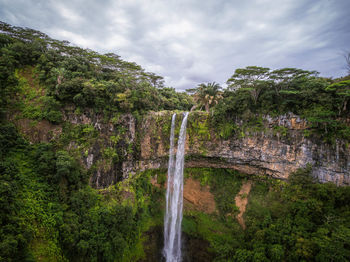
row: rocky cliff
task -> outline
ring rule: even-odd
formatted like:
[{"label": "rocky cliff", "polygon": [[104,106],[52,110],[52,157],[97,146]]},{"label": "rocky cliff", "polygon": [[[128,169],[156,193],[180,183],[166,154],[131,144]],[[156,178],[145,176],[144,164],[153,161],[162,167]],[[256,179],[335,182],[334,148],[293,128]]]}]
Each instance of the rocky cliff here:
[{"label": "rocky cliff", "polygon": [[[231,168],[247,174],[266,174],[278,179],[287,179],[290,173],[309,164],[313,165],[313,175],[321,182],[332,182],[338,185],[350,185],[350,147],[345,141],[337,141],[332,145],[323,142],[318,138],[309,134],[307,122],[296,115],[291,114],[272,118],[267,116],[262,118],[259,125],[246,126],[243,120],[237,120],[235,124],[236,133],[229,138],[225,139],[220,136],[220,131],[209,125],[209,117],[206,113],[198,112],[192,112],[189,117],[186,148],[186,167],[200,167]],[[149,114],[143,121],[138,130],[141,134],[140,141],[140,154],[139,159],[132,159],[123,162],[122,169],[124,177],[138,171],[153,168],[166,168],[169,144],[169,129],[171,118],[171,112],[159,112]],[[178,117],[177,126],[181,122]]]},{"label": "rocky cliff", "polygon": [[[253,125],[238,119],[233,125],[233,132],[228,136],[223,136],[219,128],[213,127],[210,123],[209,115],[204,112],[191,112],[188,121],[185,167],[194,167],[231,168],[247,174],[266,174],[278,179],[287,179],[290,173],[309,164],[313,165],[313,175],[321,182],[332,182],[338,185],[350,185],[350,145],[344,141],[337,141],[332,145],[323,142],[316,136],[310,134],[307,122],[299,117],[292,114],[276,117],[265,116]],[[33,142],[56,140],[63,144],[67,143],[67,149],[79,159],[90,175],[90,184],[96,188],[104,188],[137,172],[151,169],[167,167],[171,118],[173,112],[167,111],[150,113],[141,120],[137,121],[131,114],[120,115],[109,117],[89,111],[77,114],[73,108],[67,108],[64,113],[64,124],[59,126],[49,126],[45,128],[27,128],[32,125],[21,119],[17,124],[25,135]],[[182,117],[179,112],[176,123],[176,134],[178,134]],[[44,121],[39,121],[36,126],[45,125]]]}]

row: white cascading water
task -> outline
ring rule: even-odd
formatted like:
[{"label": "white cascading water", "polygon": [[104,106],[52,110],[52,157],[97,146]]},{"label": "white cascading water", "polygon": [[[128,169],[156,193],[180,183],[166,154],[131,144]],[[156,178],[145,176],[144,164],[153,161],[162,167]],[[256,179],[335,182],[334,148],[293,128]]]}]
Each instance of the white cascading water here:
[{"label": "white cascading water", "polygon": [[169,190],[171,183],[170,181],[173,181],[175,165],[175,159],[174,154],[175,156],[174,147],[174,133],[175,127],[176,113],[174,113],[172,117],[171,127],[170,138],[169,160],[168,165],[168,177],[167,182],[166,203],[166,214],[164,220],[164,248],[163,253],[166,258],[168,257],[167,255],[169,248],[169,228],[171,216],[170,215],[171,213],[170,208],[171,206],[169,202],[170,196],[171,191]]},{"label": "white cascading water", "polygon": [[185,152],[186,130],[188,112],[186,112],[181,125],[176,156],[176,161],[174,158],[174,134],[176,114],[172,116],[171,132],[170,137],[169,163],[168,166],[168,176],[166,198],[166,213],[164,223],[164,247],[163,254],[167,262],[179,262],[182,260],[181,249],[181,227],[183,211],[183,182],[184,160]]}]

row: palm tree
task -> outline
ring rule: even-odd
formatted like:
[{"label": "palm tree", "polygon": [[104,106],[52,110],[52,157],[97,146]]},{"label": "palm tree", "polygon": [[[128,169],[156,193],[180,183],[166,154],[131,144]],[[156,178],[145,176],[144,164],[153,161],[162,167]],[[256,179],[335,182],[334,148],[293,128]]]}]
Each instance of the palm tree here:
[{"label": "palm tree", "polygon": [[217,104],[218,102],[222,97],[222,92],[220,91],[221,87],[218,83],[213,82],[211,83],[202,83],[197,86],[197,88],[185,90],[188,91],[186,92],[193,93],[194,100],[196,104],[194,107],[192,107],[191,111],[198,107],[199,107],[201,111],[204,107],[207,113],[208,112],[209,114],[209,110],[212,106]]}]

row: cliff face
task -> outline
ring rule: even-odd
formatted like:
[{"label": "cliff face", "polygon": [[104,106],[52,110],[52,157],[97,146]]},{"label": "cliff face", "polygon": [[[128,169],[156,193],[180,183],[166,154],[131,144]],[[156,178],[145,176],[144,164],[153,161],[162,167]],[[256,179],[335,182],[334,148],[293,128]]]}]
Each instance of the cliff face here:
[{"label": "cliff face", "polygon": [[[290,173],[309,164],[313,165],[313,175],[321,182],[332,182],[338,185],[350,185],[350,147],[344,141],[338,141],[333,145],[325,144],[315,137],[307,136],[307,122],[292,114],[274,118],[268,117],[263,118],[259,127],[245,126],[242,121],[236,121],[236,135],[226,139],[221,138],[217,131],[209,127],[208,114],[195,112],[190,114],[188,125],[185,167],[202,167],[231,168],[247,174],[266,174],[276,178],[287,179]],[[124,161],[122,169],[124,178],[134,172],[151,168],[166,168],[168,155],[171,112],[160,112],[150,114],[145,118],[139,130],[141,134],[140,145],[140,158]],[[181,123],[180,115],[177,120],[177,125]]]},{"label": "cliff face", "polygon": [[123,161],[129,161],[133,159],[138,159],[133,154],[135,150],[135,141],[136,131],[135,133],[136,122],[135,118],[130,114],[119,115],[111,119],[105,119],[103,114],[98,114],[88,111],[78,115],[71,109],[67,109],[64,114],[65,118],[64,120],[73,126],[81,125],[91,127],[96,131],[97,135],[89,139],[83,143],[77,143],[72,139],[70,143],[69,148],[76,152],[80,157],[82,166],[83,164],[90,174],[90,186],[97,188],[103,188],[112,185],[126,177],[123,170]]},{"label": "cliff face", "polygon": [[[224,140],[220,134],[220,129],[216,129],[210,126],[208,113],[200,112],[192,112],[189,116],[187,129],[186,156],[185,167],[194,167],[231,168],[247,174],[266,174],[278,179],[287,179],[290,173],[309,164],[313,165],[313,175],[321,182],[332,182],[338,185],[350,185],[350,146],[343,141],[338,141],[333,145],[324,143],[316,137],[310,136],[306,122],[293,114],[273,118],[267,117],[260,119],[259,125],[247,125],[245,121],[239,120],[234,125],[235,134]],[[151,112],[139,122],[130,114],[121,115],[107,119],[102,114],[98,114],[88,111],[79,114],[75,113],[73,108],[64,111],[65,124],[61,126],[50,126],[37,132],[35,128],[31,131],[21,121],[17,121],[18,126],[31,142],[57,140],[64,144],[63,135],[68,142],[67,149],[81,161],[90,174],[90,184],[96,188],[103,188],[113,184],[134,173],[148,169],[167,168],[171,119],[172,112]],[[175,135],[177,138],[183,114],[178,114],[176,124]],[[77,127],[80,133],[80,137],[77,133]]]}]

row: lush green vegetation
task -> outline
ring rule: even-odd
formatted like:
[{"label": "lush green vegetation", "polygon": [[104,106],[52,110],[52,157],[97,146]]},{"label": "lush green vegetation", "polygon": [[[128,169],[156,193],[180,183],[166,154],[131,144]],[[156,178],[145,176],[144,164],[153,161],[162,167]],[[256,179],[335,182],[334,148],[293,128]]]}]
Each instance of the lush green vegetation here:
[{"label": "lush green vegetation", "polygon": [[310,173],[311,168],[298,171],[291,176],[288,184],[269,181],[257,183],[252,192],[246,216],[247,229],[245,237],[245,244],[237,254],[246,256],[252,260],[256,257],[273,261],[347,261],[350,255],[349,251],[350,237],[349,224],[349,216],[350,208],[349,204],[350,192],[349,187],[337,188],[333,183],[323,184],[314,183]]},{"label": "lush green vegetation", "polygon": [[276,116],[286,114],[291,112],[308,120],[310,127],[314,134],[321,136],[325,141],[332,142],[336,139],[343,139],[350,140],[350,128],[346,121],[350,115],[350,108],[348,104],[350,96],[350,76],[338,79],[332,79],[319,77],[317,72],[291,68],[287,68],[272,70],[268,68],[254,66],[250,66],[240,69],[236,69],[234,74],[227,81],[228,88],[222,91],[216,85],[214,89],[212,84],[205,85],[201,84],[195,89],[190,89],[189,92],[195,92],[195,100],[200,107],[204,104],[208,112],[210,106],[213,117],[213,126],[217,127],[219,132],[223,132],[223,138],[236,134],[235,120],[242,119],[246,122],[253,122],[262,115]]},{"label": "lush green vegetation", "polygon": [[302,169],[292,174],[288,182],[259,177],[248,177],[253,180],[253,186],[248,198],[248,205],[244,217],[247,228],[243,230],[235,219],[235,211],[234,198],[239,190],[241,184],[247,177],[231,171],[220,169],[194,169],[186,170],[187,174],[200,180],[202,184],[209,184],[214,195],[219,213],[215,214],[207,214],[195,211],[185,212],[183,227],[184,232],[194,237],[200,237],[210,243],[209,251],[214,252],[216,261],[347,261],[350,256],[350,204],[350,187],[337,187],[333,184],[323,184],[315,183],[310,173],[310,168]]},{"label": "lush green vegetation", "polygon": [[17,72],[28,66],[32,67],[35,74],[31,76],[44,86],[45,92],[45,108],[48,112],[44,112],[42,116],[34,115],[35,118],[41,117],[56,123],[60,121],[59,108],[66,105],[73,105],[80,110],[87,108],[92,108],[97,112],[102,112],[106,115],[111,115],[120,112],[132,112],[137,115],[149,110],[157,111],[162,109],[171,110],[175,109],[188,110],[192,105],[192,98],[184,93],[178,93],[172,88],[164,86],[163,78],[152,73],[148,73],[140,66],[134,63],[124,61],[117,54],[100,54],[91,50],[71,46],[69,42],[55,40],[38,31],[16,27],[0,22],[0,30],[4,33],[0,33],[0,72],[1,94],[0,109],[3,114],[7,107],[13,105],[11,98],[15,98],[17,91],[21,89],[18,85],[27,85],[24,80]]},{"label": "lush green vegetation", "polygon": [[229,258],[229,250],[234,250],[240,246],[239,242],[243,240],[243,232],[236,220],[237,208],[235,204],[235,197],[239,191],[242,183],[242,176],[237,172],[224,169],[194,168],[189,169],[185,169],[185,176],[194,178],[200,181],[202,186],[209,185],[214,196],[218,213],[208,214],[195,210],[185,210],[183,222],[183,231],[193,237],[204,239],[209,242],[209,252],[216,254],[216,259],[223,258]]},{"label": "lush green vegetation", "polygon": [[1,217],[0,240],[0,261],[36,261],[44,259],[46,261],[129,261],[143,257],[141,233],[147,229],[163,213],[159,209],[159,202],[164,194],[162,190],[151,186],[150,177],[154,173],[148,172],[99,192],[87,185],[88,176],[74,158],[69,155],[66,150],[56,150],[52,144],[39,144],[31,145],[21,138],[13,125],[2,125],[0,129],[1,152],[0,157],[0,197]]},{"label": "lush green vegetation", "polygon": [[[152,226],[161,226],[163,222],[164,187],[151,186],[150,178],[157,176],[159,185],[165,183],[165,172],[157,170],[145,172],[128,179],[117,178],[116,184],[104,189],[95,189],[88,185],[91,174],[101,167],[105,169],[120,165],[128,156],[138,154],[137,133],[134,141],[129,141],[120,115],[131,112],[139,120],[146,111],[203,109],[210,113],[210,121],[200,112],[191,114],[188,123],[188,133],[199,141],[188,141],[192,144],[211,139],[210,126],[215,125],[219,136],[226,139],[233,135],[244,136],[247,131],[264,131],[262,114],[277,115],[293,112],[309,120],[312,132],[331,142],[339,138],[350,140],[349,113],[350,77],[332,80],[318,77],[316,72],[290,68],[275,70],[259,67],[238,68],[228,82],[228,89],[223,90],[215,83],[202,84],[190,91],[194,96],[176,92],[173,88],[165,86],[162,77],[146,71],[137,64],[124,61],[117,54],[100,54],[91,50],[74,47],[65,41],[57,41],[38,31],[16,27],[0,22],[0,257],[0,261],[136,261],[146,255],[142,244],[148,240],[144,233]],[[348,187],[339,188],[331,184],[317,184],[310,178],[308,169],[296,171],[288,183],[255,177],[245,218],[247,229],[243,230],[234,218],[237,213],[234,198],[246,177],[236,172],[222,169],[187,169],[185,174],[199,180],[203,186],[209,185],[215,198],[218,214],[207,214],[192,210],[185,211],[183,230],[189,236],[209,242],[209,252],[215,255],[217,261],[347,261],[350,256],[350,191]],[[42,122],[49,123],[48,132],[53,132],[52,126],[59,129],[57,137],[46,143],[35,143],[26,140],[12,122],[30,119],[29,130]],[[103,116],[102,121],[111,125],[113,130],[110,134],[100,134],[97,128],[90,123],[72,123],[65,120],[67,112],[77,116],[90,113]],[[87,171],[82,163],[94,146],[100,158]],[[163,136],[157,137],[157,141],[166,138],[170,131],[170,122],[156,117],[154,122],[162,128]],[[288,131],[278,125],[274,130],[283,136]],[[235,125],[236,118],[245,120],[242,126]],[[175,134],[179,132],[180,124],[178,120]]]},{"label": "lush green vegetation", "polygon": [[188,88],[186,92],[193,93],[194,100],[196,104],[195,105],[191,110],[196,109],[194,108],[200,107],[197,109],[202,110],[203,106],[208,114],[209,112],[211,107],[217,104],[220,99],[222,98],[220,90],[221,88],[219,84],[214,82],[212,83],[203,84],[199,84],[197,88],[189,89]]},{"label": "lush green vegetation", "polygon": [[[158,202],[164,194],[161,189],[151,187],[150,180],[151,172],[121,182],[102,191],[91,188],[88,184],[89,177],[95,166],[87,172],[81,165],[81,154],[86,155],[92,144],[97,143],[110,145],[101,152],[104,162],[97,164],[116,163],[123,157],[121,151],[125,143],[122,138],[125,131],[117,118],[123,113],[132,113],[137,117],[149,110],[172,109],[185,110],[192,106],[191,98],[183,93],[178,93],[172,88],[165,87],[161,77],[146,72],[138,65],[121,60],[117,55],[111,54],[102,55],[92,51],[71,46],[68,42],[54,40],[38,31],[11,26],[4,23],[0,24],[0,129],[0,261],[134,261],[144,256],[142,245],[142,233],[159,220],[160,211]],[[8,121],[16,121],[22,119],[31,119],[29,130],[37,125],[39,120],[47,120],[54,126],[60,123],[59,137],[49,143],[30,143],[24,139],[15,126]],[[63,113],[66,107],[72,108],[77,116],[87,108],[95,113],[104,113],[104,119],[115,125],[116,130],[111,137],[101,137],[97,132],[96,128],[89,124],[73,124],[63,121]],[[68,146],[72,141],[75,146]]]}]

